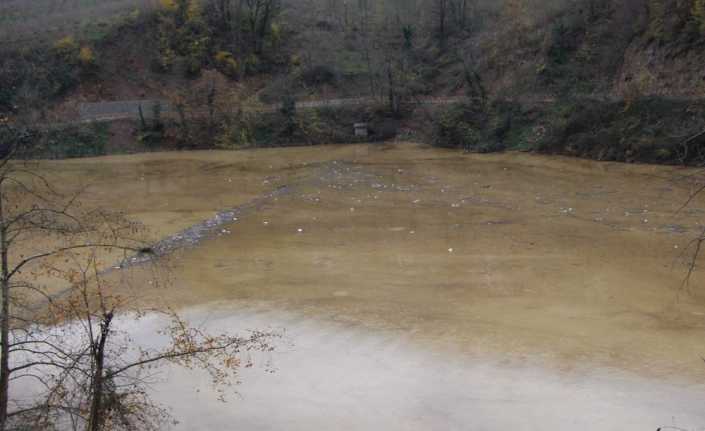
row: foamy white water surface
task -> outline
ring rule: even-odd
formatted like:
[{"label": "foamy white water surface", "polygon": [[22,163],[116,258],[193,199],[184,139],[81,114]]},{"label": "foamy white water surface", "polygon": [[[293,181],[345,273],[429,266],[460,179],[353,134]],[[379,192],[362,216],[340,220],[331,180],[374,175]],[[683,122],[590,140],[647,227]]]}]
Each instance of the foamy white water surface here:
[{"label": "foamy white water surface", "polygon": [[[246,430],[367,430],[374,429],[397,430],[655,430],[659,427],[674,426],[690,430],[705,429],[704,387],[680,382],[665,383],[610,370],[596,369],[566,373],[534,365],[502,364],[499,360],[464,357],[424,350],[394,333],[383,334],[272,312],[253,314],[226,308],[191,310],[188,314],[193,321],[214,329],[272,328],[286,331],[275,353],[257,355],[254,367],[243,371],[238,395],[230,396],[227,403],[217,402],[207,383],[208,379],[198,373],[181,369],[166,369],[160,382],[153,387],[155,398],[172,407],[174,415],[180,422],[176,429],[189,430],[241,429]],[[133,331],[137,340],[148,340],[153,329],[146,325]]]}]

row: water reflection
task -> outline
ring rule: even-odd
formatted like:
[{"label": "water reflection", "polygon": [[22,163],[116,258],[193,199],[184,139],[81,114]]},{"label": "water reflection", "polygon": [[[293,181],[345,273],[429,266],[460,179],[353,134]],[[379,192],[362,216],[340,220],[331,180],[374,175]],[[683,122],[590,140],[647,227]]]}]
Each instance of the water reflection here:
[{"label": "water reflection", "polygon": [[[227,403],[217,402],[204,377],[195,372],[178,369],[164,370],[163,381],[153,386],[154,397],[173,407],[181,430],[244,429],[249,430],[306,430],[317,429],[362,430],[378,429],[393,430],[541,429],[602,430],[655,430],[658,426],[671,425],[693,430],[705,425],[705,411],[701,408],[705,387],[653,381],[606,369],[562,373],[535,366],[517,366],[490,358],[454,356],[425,351],[394,332],[375,333],[272,311],[253,313],[222,305],[188,310],[190,320],[214,329],[285,328],[287,333],[275,353],[255,357],[255,367],[244,371],[238,395],[230,397]],[[151,327],[143,326],[134,330],[135,339],[149,344]]]}]

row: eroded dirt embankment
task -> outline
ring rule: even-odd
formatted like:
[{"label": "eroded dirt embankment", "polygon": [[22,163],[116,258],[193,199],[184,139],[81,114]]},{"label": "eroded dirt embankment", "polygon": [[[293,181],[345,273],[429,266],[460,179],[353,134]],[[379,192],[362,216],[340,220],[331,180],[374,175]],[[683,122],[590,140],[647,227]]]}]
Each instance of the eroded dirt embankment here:
[{"label": "eroded dirt embankment", "polygon": [[676,214],[695,184],[681,177],[689,171],[669,167],[635,166],[510,153],[499,155],[468,155],[409,144],[394,145],[297,148],[233,152],[165,153],[47,163],[46,170],[65,179],[67,185],[86,184],[90,204],[121,210],[152,227],[155,240],[175,234],[226,209],[252,202],[286,185],[288,192],[268,199],[230,223],[219,226],[207,240],[173,254],[173,288],[153,294],[143,288],[142,297],[184,306],[220,301],[262,305],[379,330],[403,332],[424,345],[474,354],[498,353],[512,360],[548,363],[567,369],[594,364],[617,367],[647,375],[704,377],[701,357],[705,332],[705,301],[698,287],[702,279],[696,272],[689,295],[679,290],[685,271],[677,258],[698,231],[705,210],[699,202]]}]

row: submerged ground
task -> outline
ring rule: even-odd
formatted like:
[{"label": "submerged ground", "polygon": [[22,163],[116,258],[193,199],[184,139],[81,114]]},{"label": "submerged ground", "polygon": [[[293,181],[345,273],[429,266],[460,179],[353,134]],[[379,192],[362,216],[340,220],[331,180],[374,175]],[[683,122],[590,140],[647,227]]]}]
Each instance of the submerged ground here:
[{"label": "submerged ground", "polygon": [[[404,143],[399,144],[296,148],[226,152],[161,153],[45,163],[44,170],[63,179],[67,187],[85,186],[87,203],[124,211],[149,226],[155,239],[165,238],[230,208],[246,208],[197,245],[178,250],[170,257],[172,286],[168,291],[143,291],[144,301],[165,300],[205,320],[210,315],[220,326],[268,324],[291,329],[293,340],[274,377],[243,385],[242,398],[228,408],[202,407],[168,383],[163,398],[197,414],[210,413],[211,426],[236,423],[251,429],[282,429],[287,422],[295,429],[370,429],[374,423],[385,429],[466,429],[471,422],[484,430],[524,424],[526,429],[572,427],[582,429],[639,429],[668,425],[703,426],[705,415],[699,413],[705,379],[705,298],[697,272],[687,289],[681,285],[686,272],[682,254],[705,218],[705,207],[698,201],[678,212],[696,185],[690,171],[671,167],[637,166],[517,154],[469,155]],[[265,406],[271,401],[288,405],[274,415]],[[538,418],[537,406],[553,406]]]}]

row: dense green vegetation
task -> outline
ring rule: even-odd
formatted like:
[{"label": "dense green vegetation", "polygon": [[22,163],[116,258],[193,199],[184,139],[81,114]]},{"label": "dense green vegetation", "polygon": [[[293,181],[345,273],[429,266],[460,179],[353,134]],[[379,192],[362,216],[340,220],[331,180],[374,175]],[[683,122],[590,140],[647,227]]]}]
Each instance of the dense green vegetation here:
[{"label": "dense green vegetation", "polygon": [[38,134],[39,138],[33,147],[30,156],[56,159],[98,156],[106,154],[106,147],[108,138],[109,138],[107,125],[103,123],[95,123],[97,124],[82,126],[71,126],[64,128],[50,130],[44,133]]},{"label": "dense green vegetation", "polygon": [[695,101],[654,97],[644,97],[632,102],[591,99],[561,99],[551,103],[533,104],[522,104],[506,102],[496,102],[484,111],[468,105],[457,105],[441,111],[434,120],[433,142],[440,146],[480,152],[500,151],[504,149],[532,150],[570,155],[609,161],[698,164],[702,163],[704,139],[695,137],[702,131],[705,117],[705,101]]}]

